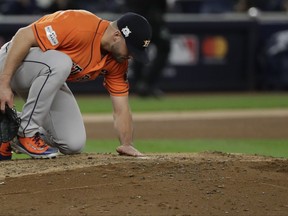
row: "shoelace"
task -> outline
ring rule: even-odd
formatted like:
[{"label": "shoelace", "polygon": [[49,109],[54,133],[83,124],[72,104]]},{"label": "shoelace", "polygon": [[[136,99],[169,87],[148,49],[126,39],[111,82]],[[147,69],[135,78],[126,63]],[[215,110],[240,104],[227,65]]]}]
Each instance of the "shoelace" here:
[{"label": "shoelace", "polygon": [[36,142],[35,143],[37,146],[43,148],[41,147],[45,147],[48,145],[43,141],[42,141],[39,133],[36,133],[32,140]]}]

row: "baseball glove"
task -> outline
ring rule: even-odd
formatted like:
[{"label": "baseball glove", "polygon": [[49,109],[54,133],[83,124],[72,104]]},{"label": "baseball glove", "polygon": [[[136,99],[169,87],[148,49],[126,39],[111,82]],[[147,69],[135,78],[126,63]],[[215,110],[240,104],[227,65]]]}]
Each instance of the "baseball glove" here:
[{"label": "baseball glove", "polygon": [[7,105],[6,104],[5,113],[2,113],[0,110],[0,143],[5,142],[11,141],[13,138],[17,136],[17,135],[21,120],[20,119],[17,115],[17,112],[15,108],[11,108]]}]

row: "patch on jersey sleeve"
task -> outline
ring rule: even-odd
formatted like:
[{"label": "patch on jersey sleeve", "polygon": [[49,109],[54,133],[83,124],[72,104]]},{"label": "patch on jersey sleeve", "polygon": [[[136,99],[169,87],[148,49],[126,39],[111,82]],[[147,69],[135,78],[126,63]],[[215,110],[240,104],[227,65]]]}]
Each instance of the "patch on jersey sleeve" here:
[{"label": "patch on jersey sleeve", "polygon": [[52,46],[54,46],[58,44],[59,43],[57,39],[57,35],[55,31],[53,29],[51,25],[47,26],[45,28],[46,35]]}]

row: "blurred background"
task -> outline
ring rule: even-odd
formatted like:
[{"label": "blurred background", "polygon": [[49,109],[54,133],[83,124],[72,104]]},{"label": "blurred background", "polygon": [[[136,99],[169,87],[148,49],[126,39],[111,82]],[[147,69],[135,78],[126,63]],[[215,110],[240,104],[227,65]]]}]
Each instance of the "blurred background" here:
[{"label": "blurred background", "polygon": [[[131,92],[143,97],[154,97],[159,98],[166,93],[207,92],[213,91],[218,92],[233,91],[243,92],[284,91],[288,90],[288,0],[152,0],[24,0],[0,0],[0,46],[9,40],[19,27],[29,24],[45,14],[64,9],[86,9],[105,19],[114,20],[123,13],[129,11],[134,11],[144,15],[151,23],[153,27],[153,33],[152,43],[149,49],[149,54],[152,61],[147,65],[140,65],[133,62],[129,70],[129,78],[131,86]],[[102,85],[102,80],[98,79],[92,82],[73,84],[69,84],[75,93],[101,93],[106,92]]]},{"label": "blurred background", "polygon": [[[153,36],[149,51],[151,61],[147,66],[131,61],[128,73],[131,90],[130,104],[134,115],[136,144],[141,152],[184,152],[217,151],[258,154],[288,158],[288,132],[287,128],[288,84],[288,0],[80,0],[0,0],[0,45],[10,40],[19,28],[27,25],[48,13],[64,9],[86,9],[105,19],[113,21],[127,11],[133,11],[143,15],[152,23]],[[102,84],[103,78],[99,77],[94,81],[79,83],[68,83],[76,97],[85,120],[88,138],[86,152],[114,152],[118,142],[113,131],[112,119],[105,121],[97,119],[107,115],[111,117],[112,108],[110,99],[106,90]],[[23,107],[23,101],[17,99],[16,107]],[[162,113],[170,113],[172,117],[160,117]],[[149,119],[150,112],[155,113]],[[147,113],[144,119],[141,113]]]}]

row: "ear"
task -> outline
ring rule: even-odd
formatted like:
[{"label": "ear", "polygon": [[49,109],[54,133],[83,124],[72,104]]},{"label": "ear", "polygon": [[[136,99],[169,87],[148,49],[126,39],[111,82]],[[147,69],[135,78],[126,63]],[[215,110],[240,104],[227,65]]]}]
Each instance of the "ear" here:
[{"label": "ear", "polygon": [[116,30],[113,35],[113,38],[114,42],[117,42],[121,40],[122,36],[121,32],[118,30]]}]

